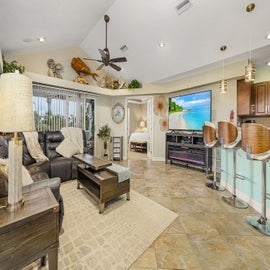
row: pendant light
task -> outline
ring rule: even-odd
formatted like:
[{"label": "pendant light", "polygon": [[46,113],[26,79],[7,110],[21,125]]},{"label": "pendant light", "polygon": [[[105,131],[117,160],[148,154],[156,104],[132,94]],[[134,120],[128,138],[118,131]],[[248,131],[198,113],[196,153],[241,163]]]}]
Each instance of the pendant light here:
[{"label": "pendant light", "polygon": [[[224,53],[223,55],[223,74],[222,79],[219,84],[220,93],[223,94],[227,93],[227,80],[225,80],[224,71]],[[223,53],[226,51],[227,47],[228,46],[224,45],[220,47],[220,49]]]},{"label": "pendant light", "polygon": [[[251,27],[250,26],[249,40],[250,44],[250,50],[249,55],[248,64],[245,68],[245,81],[248,82],[253,82],[255,79],[255,75],[256,69],[254,64],[252,63],[251,58],[251,33]],[[253,2],[246,7],[246,12],[250,13],[255,9],[255,5]],[[251,23],[250,24],[251,26]]]}]

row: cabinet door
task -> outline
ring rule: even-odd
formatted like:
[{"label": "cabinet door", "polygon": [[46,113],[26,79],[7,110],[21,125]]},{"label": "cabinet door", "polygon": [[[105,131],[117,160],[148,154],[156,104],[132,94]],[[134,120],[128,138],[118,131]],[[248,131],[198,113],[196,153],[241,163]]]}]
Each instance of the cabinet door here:
[{"label": "cabinet door", "polygon": [[270,100],[268,88],[268,84],[267,82],[264,82],[260,83],[254,84],[254,88],[255,106],[255,115],[265,115],[270,114],[269,109],[269,102]]},{"label": "cabinet door", "polygon": [[245,82],[245,80],[238,80],[237,83],[237,115],[239,116],[246,115],[250,115],[251,113],[251,87],[250,83]]}]

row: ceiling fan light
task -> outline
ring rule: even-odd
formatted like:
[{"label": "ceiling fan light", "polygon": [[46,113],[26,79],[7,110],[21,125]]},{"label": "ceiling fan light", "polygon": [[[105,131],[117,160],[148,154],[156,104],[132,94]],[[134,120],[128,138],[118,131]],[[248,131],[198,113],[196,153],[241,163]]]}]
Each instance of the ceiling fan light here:
[{"label": "ceiling fan light", "polygon": [[227,93],[227,80],[222,80],[221,82],[220,80],[219,86],[220,94],[224,94]]},{"label": "ceiling fan light", "polygon": [[245,82],[253,82],[255,79],[256,68],[255,65],[250,62],[249,62],[247,66],[245,68]]}]

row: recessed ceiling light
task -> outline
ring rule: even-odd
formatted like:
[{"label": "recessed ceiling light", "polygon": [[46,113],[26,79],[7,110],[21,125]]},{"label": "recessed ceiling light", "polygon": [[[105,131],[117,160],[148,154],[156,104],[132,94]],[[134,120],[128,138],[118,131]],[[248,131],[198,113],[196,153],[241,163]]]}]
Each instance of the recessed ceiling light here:
[{"label": "recessed ceiling light", "polygon": [[267,61],[267,66],[270,66],[270,60],[268,63]]},{"label": "recessed ceiling light", "polygon": [[40,37],[37,39],[41,42],[44,42],[45,41],[45,37]]},{"label": "recessed ceiling light", "polygon": [[266,39],[270,40],[270,34],[269,32],[266,36]]},{"label": "recessed ceiling light", "polygon": [[159,42],[159,47],[161,48],[165,47],[165,43],[163,42]]}]

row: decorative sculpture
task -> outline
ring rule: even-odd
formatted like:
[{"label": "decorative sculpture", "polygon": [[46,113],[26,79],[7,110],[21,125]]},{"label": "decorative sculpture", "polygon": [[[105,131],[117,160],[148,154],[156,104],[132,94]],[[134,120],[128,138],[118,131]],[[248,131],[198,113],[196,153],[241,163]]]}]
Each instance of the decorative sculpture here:
[{"label": "decorative sculpture", "polygon": [[[96,73],[91,72],[91,69],[78,57],[73,57],[71,63],[72,68],[76,71],[79,76],[74,80],[75,81],[77,80],[82,81],[82,79],[79,79],[81,78],[83,78],[88,82],[86,78],[82,77],[80,74],[82,73],[86,75],[90,75],[94,78],[93,79],[97,81],[96,77],[100,76]],[[79,78],[78,80],[78,77],[81,77]]]},{"label": "decorative sculpture", "polygon": [[63,79],[62,75],[59,73],[63,71],[63,65],[59,63],[55,64],[55,61],[53,59],[49,59],[47,62],[47,65],[49,69],[48,68],[47,75],[50,77],[54,77],[58,78]]}]

